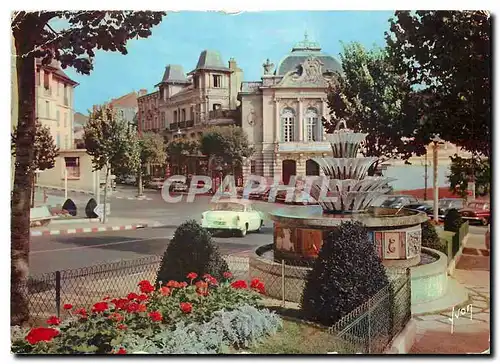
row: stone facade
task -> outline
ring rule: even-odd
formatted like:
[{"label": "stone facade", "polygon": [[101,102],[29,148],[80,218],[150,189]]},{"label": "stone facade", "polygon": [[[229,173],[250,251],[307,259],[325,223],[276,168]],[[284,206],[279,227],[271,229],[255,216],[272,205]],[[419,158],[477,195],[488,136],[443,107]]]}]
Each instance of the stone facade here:
[{"label": "stone facade", "polygon": [[254,155],[245,163],[244,176],[255,174],[272,177],[287,184],[291,175],[320,175],[320,168],[310,158],[331,155],[331,148],[325,137],[325,131],[320,120],[329,114],[326,97],[327,86],[333,75],[333,71],[341,71],[340,63],[336,59],[321,52],[319,45],[308,40],[307,35],[305,40],[297,44],[289,55],[282,60],[272,75],[271,71],[274,66],[269,60],[263,65],[264,74],[260,82],[244,82],[239,97],[241,101],[242,126],[255,150]]},{"label": "stone facade", "polygon": [[60,67],[57,61],[53,61],[50,65],[42,66],[41,62],[37,59],[36,64],[36,85],[35,89],[36,97],[36,117],[42,124],[49,127],[57,147],[61,150],[69,150],[74,148],[73,124],[74,106],[74,89],[78,84],[67,76]]}]

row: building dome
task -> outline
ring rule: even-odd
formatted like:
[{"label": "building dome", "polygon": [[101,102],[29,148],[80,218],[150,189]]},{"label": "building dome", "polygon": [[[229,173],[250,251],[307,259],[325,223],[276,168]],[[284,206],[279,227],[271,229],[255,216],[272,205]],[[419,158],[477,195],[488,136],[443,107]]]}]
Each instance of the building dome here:
[{"label": "building dome", "polygon": [[279,76],[283,76],[288,72],[296,70],[300,64],[301,64],[308,58],[312,56],[318,58],[323,64],[323,73],[329,73],[337,71],[342,73],[342,67],[340,62],[332,56],[321,52],[321,48],[318,42],[309,41],[307,33],[305,33],[303,41],[299,42],[293,47],[291,52],[284,58],[281,61],[276,68],[275,75]]}]

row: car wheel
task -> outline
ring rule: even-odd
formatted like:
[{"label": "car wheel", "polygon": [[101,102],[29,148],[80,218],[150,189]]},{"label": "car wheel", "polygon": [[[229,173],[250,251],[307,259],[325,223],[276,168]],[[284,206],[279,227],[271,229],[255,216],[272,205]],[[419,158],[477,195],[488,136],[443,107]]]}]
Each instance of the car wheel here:
[{"label": "car wheel", "polygon": [[244,228],[242,229],[244,230],[240,230],[239,236],[241,237],[245,237],[248,231],[248,223],[246,223]]},{"label": "car wheel", "polygon": [[259,227],[256,231],[256,232],[260,232],[263,225],[263,220],[261,220],[260,223]]},{"label": "car wheel", "polygon": [[488,224],[488,220],[486,218],[482,218],[481,221],[481,225],[483,226],[487,226]]}]

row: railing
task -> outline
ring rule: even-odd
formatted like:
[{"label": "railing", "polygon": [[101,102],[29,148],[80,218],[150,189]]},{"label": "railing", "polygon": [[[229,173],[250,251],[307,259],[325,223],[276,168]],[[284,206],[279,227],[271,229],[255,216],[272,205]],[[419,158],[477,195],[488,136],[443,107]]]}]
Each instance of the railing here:
[{"label": "railing", "polygon": [[194,120],[187,120],[186,122],[186,126],[187,128],[194,127]]},{"label": "railing", "polygon": [[175,130],[179,128],[179,124],[176,122],[172,123],[170,123],[170,130]]},{"label": "railing", "polygon": [[238,115],[236,110],[228,110],[220,109],[218,110],[213,110],[209,111],[209,120],[214,119],[236,119]]},{"label": "railing", "polygon": [[410,270],[406,269],[405,273],[394,276],[388,285],[375,294],[371,299],[361,305],[338,321],[330,330],[331,333],[337,336],[342,340],[349,343],[350,353],[375,354],[383,353],[394,337],[400,333],[411,318],[411,281]]}]

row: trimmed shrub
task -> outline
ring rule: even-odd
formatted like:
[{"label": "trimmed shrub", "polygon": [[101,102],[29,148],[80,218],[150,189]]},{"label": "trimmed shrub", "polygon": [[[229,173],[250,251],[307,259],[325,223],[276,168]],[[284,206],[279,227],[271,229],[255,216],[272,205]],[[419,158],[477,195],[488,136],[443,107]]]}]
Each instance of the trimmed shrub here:
[{"label": "trimmed shrub", "polygon": [[446,254],[446,246],[441,240],[436,230],[434,225],[428,220],[421,224],[422,230],[422,246],[440,251]]},{"label": "trimmed shrub", "polygon": [[223,273],[229,271],[228,265],[214,245],[212,238],[209,232],[201,227],[195,220],[191,220],[184,223],[177,228],[173,237],[165,252],[159,269],[157,274],[156,285],[158,286],[160,282],[166,283],[171,280],[178,281],[185,281],[188,273],[194,272],[200,277],[206,273],[210,274],[218,280],[224,279]]},{"label": "trimmed shrub", "polygon": [[379,291],[389,284],[384,267],[376,252],[374,244],[369,239],[367,230],[360,222],[345,222],[329,234],[322,247],[312,269],[309,273],[302,297],[302,308],[304,316],[309,320],[318,322],[326,326],[330,326],[375,295]]},{"label": "trimmed shrub", "polygon": [[447,213],[444,220],[444,230],[447,231],[458,232],[460,228],[463,223],[463,220],[460,214],[457,209],[450,209]]}]

